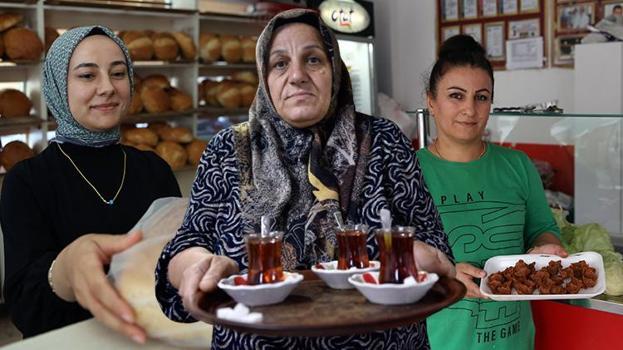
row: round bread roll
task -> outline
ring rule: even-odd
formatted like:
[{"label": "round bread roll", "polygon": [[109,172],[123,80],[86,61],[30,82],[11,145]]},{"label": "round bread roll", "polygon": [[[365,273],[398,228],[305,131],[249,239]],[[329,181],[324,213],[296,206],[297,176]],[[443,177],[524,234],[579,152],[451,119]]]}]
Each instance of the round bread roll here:
[{"label": "round bread roll", "polygon": [[161,129],[168,128],[172,128],[165,122],[152,122],[154,123],[149,123],[148,128],[154,131],[154,132],[159,133],[160,128]]},{"label": "round bread roll", "polygon": [[123,31],[119,33],[119,35],[126,45],[132,42],[133,41],[143,37],[147,37],[146,33],[143,31],[129,30],[131,31]]},{"label": "round bread roll", "polygon": [[43,44],[35,32],[26,28],[13,28],[3,34],[6,54],[7,57],[12,60],[38,60],[41,58],[41,54],[43,50]]},{"label": "round bread roll", "polygon": [[242,101],[240,92],[238,88],[236,83],[229,81],[224,81],[219,83],[216,96],[219,103],[222,106],[229,109],[232,109],[240,107]]},{"label": "round bread roll", "polygon": [[219,83],[214,81],[208,80],[204,80],[203,85],[204,83],[205,97],[206,103],[211,106],[218,107],[221,105],[218,101],[217,96],[218,91]]},{"label": "round bread roll", "polygon": [[256,73],[252,71],[238,71],[233,74],[232,75],[232,79],[241,82],[249,83],[256,86],[258,85],[258,77]]},{"label": "round bread roll", "polygon": [[140,95],[143,104],[146,111],[150,113],[159,113],[164,112],[171,109],[171,101],[169,96],[167,92],[163,89],[159,87],[143,84]]},{"label": "round bread roll", "polygon": [[188,155],[188,162],[194,166],[198,166],[202,155],[208,144],[208,143],[202,140],[194,140],[186,146],[186,150]]},{"label": "round bread roll", "polygon": [[159,74],[154,74],[148,76],[141,81],[141,84],[143,87],[148,86],[154,86],[162,89],[166,89],[171,87],[170,83],[168,79],[165,75]]},{"label": "round bread roll", "polygon": [[131,57],[133,61],[142,61],[151,60],[154,54],[154,48],[152,40],[148,36],[143,36],[126,44]]},{"label": "round bread roll", "polygon": [[23,15],[18,13],[0,13],[0,32],[4,31],[20,23],[23,19]]},{"label": "round bread roll", "polygon": [[155,149],[151,146],[143,144],[139,144],[137,145],[133,145],[133,147],[142,151],[148,151],[155,152]]},{"label": "round bread roll", "polygon": [[247,83],[243,83],[238,86],[240,92],[241,98],[241,102],[242,106],[246,107],[251,106],[256,94],[257,88],[256,86]]},{"label": "round bread roll", "polygon": [[156,153],[163,159],[168,163],[173,170],[177,170],[181,168],[186,164],[187,160],[187,155],[185,150],[182,146],[177,143],[170,141],[163,141],[156,146]]},{"label": "round bread roll", "polygon": [[124,137],[125,141],[135,145],[144,144],[144,145],[155,146],[157,145],[159,140],[157,134],[152,130],[148,128],[135,128],[124,131]]},{"label": "round bread roll", "polygon": [[155,56],[158,60],[169,61],[174,61],[177,57],[179,52],[179,48],[177,43],[173,36],[167,33],[158,33],[154,34],[153,41]]},{"label": "round bread roll", "polygon": [[256,56],[255,58],[256,50],[256,39],[252,37],[245,37],[241,39],[242,57],[242,61],[246,63],[252,63],[256,61]]},{"label": "round bread roll", "polygon": [[183,127],[171,127],[167,128],[162,128],[157,131],[158,135],[164,141],[170,141],[178,143],[190,143],[193,139],[193,135],[190,129]]},{"label": "round bread roll", "polygon": [[196,56],[196,47],[191,37],[187,34],[183,32],[173,32],[172,34],[181,49],[183,58],[189,60],[194,60]]},{"label": "round bread roll", "polygon": [[59,36],[59,34],[57,30],[53,28],[49,27],[45,27],[45,52],[48,52],[52,44]]},{"label": "round bread roll", "polygon": [[32,107],[32,103],[26,95],[20,91],[15,89],[6,89],[4,90],[0,90],[0,116],[4,118],[18,117],[29,116]]},{"label": "round bread roll", "polygon": [[240,41],[238,37],[226,35],[221,37],[222,47],[222,56],[225,61],[229,63],[236,63],[240,62],[242,55],[242,50]]},{"label": "round bread roll", "polygon": [[207,33],[202,33],[200,36],[200,57],[204,62],[209,63],[219,60],[221,56],[222,45],[221,44],[221,40],[219,36],[215,34]]},{"label": "round bread roll", "polygon": [[0,161],[1,165],[8,171],[16,164],[21,161],[32,157],[35,155],[33,150],[26,144],[20,141],[12,141],[4,146],[1,154]]},{"label": "round bread roll", "polygon": [[171,106],[172,110],[177,111],[185,111],[191,109],[193,106],[192,96],[183,92],[178,89],[174,88],[170,88],[168,91],[171,101]]},{"label": "round bread roll", "polygon": [[143,104],[140,95],[142,80],[135,73],[134,78],[134,92],[132,96],[131,102],[126,113],[128,115],[133,115],[139,113],[143,110]]}]

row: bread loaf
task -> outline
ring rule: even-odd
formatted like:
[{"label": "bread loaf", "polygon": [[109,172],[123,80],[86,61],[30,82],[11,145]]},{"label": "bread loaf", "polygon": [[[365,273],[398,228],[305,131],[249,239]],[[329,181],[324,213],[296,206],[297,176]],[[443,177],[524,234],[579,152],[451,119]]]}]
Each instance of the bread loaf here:
[{"label": "bread loaf", "polygon": [[174,142],[170,141],[163,141],[156,146],[156,153],[163,159],[168,163],[173,170],[177,170],[181,168],[186,164],[187,160],[187,155],[185,149],[180,145]]},{"label": "bread loaf", "polygon": [[157,86],[147,85],[143,83],[140,96],[144,107],[147,112],[152,113],[161,113],[171,109],[171,101],[169,96],[167,92],[163,89]]},{"label": "bread loaf", "polygon": [[142,151],[148,151],[155,152],[155,149],[152,147],[148,145],[143,144],[139,144],[137,145],[133,145],[133,147]]},{"label": "bread loaf", "polygon": [[135,128],[129,129],[124,131],[123,135],[125,141],[134,145],[138,145],[141,144],[151,146],[156,146],[158,143],[158,135],[154,131],[147,128]]},{"label": "bread loaf", "polygon": [[3,90],[0,90],[0,115],[2,118],[21,117],[30,115],[30,111],[32,107],[32,103],[26,95],[20,91],[15,89],[7,89]]},{"label": "bread loaf", "polygon": [[240,107],[242,101],[240,92],[238,88],[236,83],[229,81],[224,81],[219,83],[216,96],[219,103],[222,106],[229,109],[234,109]]},{"label": "bread loaf", "polygon": [[258,77],[256,73],[252,71],[238,71],[232,74],[232,79],[239,82],[244,82],[257,86],[258,84]]},{"label": "bread loaf", "polygon": [[242,61],[246,63],[252,63],[256,61],[255,52],[256,54],[256,39],[253,37],[245,37],[241,40],[242,56]]},{"label": "bread loaf", "polygon": [[186,146],[186,150],[188,155],[188,162],[194,166],[198,166],[202,155],[207,146],[208,143],[202,140],[194,140]]},{"label": "bread loaf", "polygon": [[2,32],[20,23],[23,19],[23,15],[18,13],[0,13],[0,32]]},{"label": "bread loaf", "polygon": [[192,141],[193,137],[192,132],[188,128],[182,127],[169,127],[167,128],[161,128],[157,131],[158,135],[164,141],[170,141],[178,143],[188,143]]},{"label": "bread loaf", "polygon": [[225,61],[229,63],[239,63],[241,59],[242,55],[242,50],[240,41],[238,37],[226,35],[221,37],[222,47],[222,56]]},{"label": "bread loaf", "polygon": [[177,43],[173,36],[167,33],[156,33],[153,37],[153,41],[155,56],[158,60],[169,61],[174,61],[177,57],[179,52],[179,48]]},{"label": "bread loaf", "polygon": [[243,83],[238,85],[241,97],[241,105],[245,107],[247,107],[251,105],[255,97],[257,88],[256,86],[247,83]]},{"label": "bread loaf", "polygon": [[169,88],[171,86],[168,78],[165,76],[161,74],[154,74],[146,77],[142,80],[141,85],[144,86],[154,86],[163,89]]},{"label": "bread loaf", "polygon": [[192,96],[181,91],[175,88],[171,88],[167,90],[169,94],[171,101],[171,106],[172,110],[177,111],[184,111],[192,109],[193,105]]},{"label": "bread loaf", "polygon": [[35,32],[26,28],[12,28],[3,34],[6,56],[12,60],[27,60],[32,61],[41,59],[41,54],[43,50],[43,44]]},{"label": "bread loaf", "polygon": [[172,34],[181,49],[183,58],[189,60],[194,60],[196,56],[196,47],[191,37],[187,34],[183,32],[173,32]]},{"label": "bread loaf", "polygon": [[0,162],[3,167],[8,171],[16,164],[21,161],[32,157],[35,155],[33,150],[26,144],[20,141],[13,141],[5,145],[0,156]]},{"label": "bread loaf", "polygon": [[221,44],[221,40],[219,36],[215,34],[205,33],[200,34],[200,57],[204,62],[209,63],[219,60],[221,56],[222,45]]},{"label": "bread loaf", "polygon": [[206,80],[204,80],[203,83],[204,84],[205,98],[206,102],[209,106],[218,107],[221,105],[218,101],[217,96],[219,83],[214,81]]},{"label": "bread loaf", "polygon": [[138,61],[145,60],[149,60],[153,58],[154,52],[154,48],[153,43],[150,37],[148,37],[146,33],[141,31],[128,31],[123,33],[123,37],[122,38],[126,45],[131,56],[132,60]]}]

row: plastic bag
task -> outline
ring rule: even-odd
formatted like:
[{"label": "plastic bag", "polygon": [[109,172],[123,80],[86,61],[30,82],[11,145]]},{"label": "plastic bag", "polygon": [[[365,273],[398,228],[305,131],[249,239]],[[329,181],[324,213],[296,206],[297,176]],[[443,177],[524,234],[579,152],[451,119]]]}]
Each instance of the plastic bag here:
[{"label": "plastic bag", "polygon": [[185,198],[168,197],[155,200],[132,230],[141,229],[143,233],[143,240],[125,251],[114,256],[111,263],[109,273],[117,290],[134,309],[136,314],[138,324],[145,329],[149,337],[161,340],[176,346],[209,348],[212,338],[212,326],[204,322],[186,323],[179,323],[169,320],[161,310],[155,296],[155,280],[154,273],[157,261],[164,246],[176,233],[182,222],[189,200]]}]

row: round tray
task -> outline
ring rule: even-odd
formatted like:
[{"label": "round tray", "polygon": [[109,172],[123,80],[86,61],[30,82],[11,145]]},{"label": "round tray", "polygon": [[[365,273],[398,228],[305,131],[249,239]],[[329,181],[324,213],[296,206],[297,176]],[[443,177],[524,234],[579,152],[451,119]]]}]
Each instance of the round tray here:
[{"label": "round tray", "polygon": [[257,323],[244,323],[216,318],[216,310],[222,307],[233,307],[237,303],[221,290],[207,295],[199,302],[199,311],[192,314],[195,318],[211,324],[218,324],[238,331],[268,336],[334,336],[355,334],[404,326],[426,318],[431,314],[459,300],[465,295],[466,289],[460,281],[443,276],[420,301],[406,305],[382,305],[370,303],[356,289],[344,290],[332,289],[310,271],[303,271],[305,278],[281,304],[251,307],[251,312],[262,312],[263,320]]}]

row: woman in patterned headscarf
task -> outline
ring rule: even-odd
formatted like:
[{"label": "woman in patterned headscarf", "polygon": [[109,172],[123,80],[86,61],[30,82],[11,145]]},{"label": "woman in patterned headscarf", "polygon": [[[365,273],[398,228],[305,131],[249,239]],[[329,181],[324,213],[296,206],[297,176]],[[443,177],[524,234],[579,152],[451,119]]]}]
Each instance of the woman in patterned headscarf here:
[{"label": "woman in patterned headscarf", "polygon": [[[317,262],[332,260],[332,247],[336,245],[334,213],[340,213],[350,221],[380,227],[379,210],[390,209],[395,224],[417,226],[417,263],[425,270],[454,275],[453,266],[445,256],[449,251],[446,236],[442,230],[437,212],[424,185],[419,167],[409,141],[392,122],[355,112],[348,71],[341,59],[335,36],[322,22],[316,13],[308,10],[291,10],[280,14],[270,21],[259,38],[256,55],[260,84],[247,122],[220,132],[210,143],[203,155],[192,191],[190,205],[178,234],[165,248],[158,265],[156,294],[166,315],[175,321],[194,321],[188,310],[200,294],[215,290],[218,279],[247,268],[244,233],[257,232],[261,215],[275,218],[278,229],[284,231],[282,260],[285,270],[308,269]],[[366,348],[421,348],[427,346],[424,322],[400,328],[349,337],[312,338],[264,337],[235,331],[215,325],[212,348],[284,348],[289,349]],[[371,257],[378,257],[378,248],[371,234],[366,242]]]},{"label": "woman in patterned headscarf", "polygon": [[49,108],[58,125],[55,138],[40,155],[17,164],[6,176],[3,183],[0,213],[6,256],[5,298],[14,323],[24,336],[28,337],[89,318],[93,315],[107,325],[139,341],[144,341],[144,331],[134,323],[134,314],[129,305],[122,300],[106,278],[104,266],[108,264],[112,255],[129,247],[140,240],[141,234],[118,235],[129,231],[156,198],[181,195],[170,167],[152,152],[145,152],[118,144],[120,119],[130,102],[133,82],[131,61],[123,42],[109,28],[94,26],[69,30],[54,42],[46,58],[43,69],[43,93]]}]

